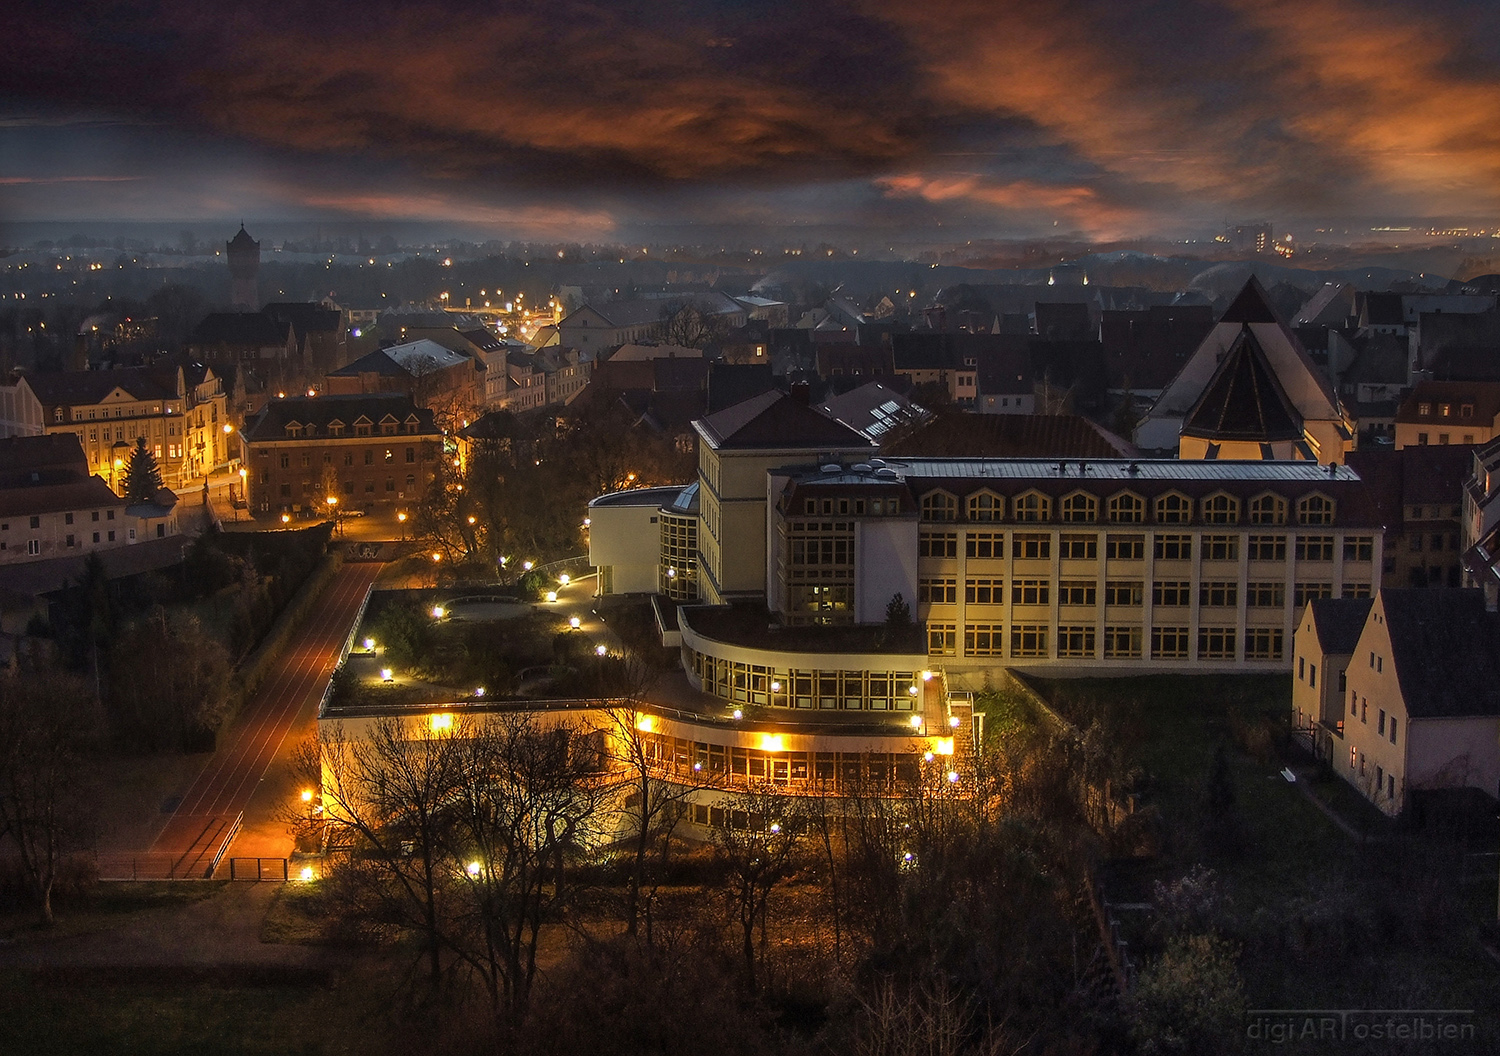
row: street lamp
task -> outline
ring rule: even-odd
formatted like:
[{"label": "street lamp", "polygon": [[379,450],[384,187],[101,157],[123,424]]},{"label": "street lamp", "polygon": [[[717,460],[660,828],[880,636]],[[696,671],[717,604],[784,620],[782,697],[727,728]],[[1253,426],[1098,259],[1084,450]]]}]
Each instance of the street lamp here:
[{"label": "street lamp", "polygon": [[339,529],[339,522],[337,506],[338,500],[336,495],[328,494],[326,500],[330,516],[334,525],[334,533],[338,535]]}]

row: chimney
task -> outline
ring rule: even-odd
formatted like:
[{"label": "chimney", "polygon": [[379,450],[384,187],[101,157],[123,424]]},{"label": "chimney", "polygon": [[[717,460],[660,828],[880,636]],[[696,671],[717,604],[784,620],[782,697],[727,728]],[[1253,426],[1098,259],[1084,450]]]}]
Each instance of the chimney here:
[{"label": "chimney", "polygon": [[810,387],[808,383],[804,382],[799,382],[791,385],[789,391],[789,396],[797,403],[803,406],[808,406],[810,402]]}]

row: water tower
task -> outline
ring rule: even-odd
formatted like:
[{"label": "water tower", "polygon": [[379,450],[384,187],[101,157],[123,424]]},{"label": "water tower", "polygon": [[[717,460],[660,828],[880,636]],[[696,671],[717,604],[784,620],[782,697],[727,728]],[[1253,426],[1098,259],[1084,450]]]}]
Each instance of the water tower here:
[{"label": "water tower", "polygon": [[230,300],[234,306],[258,310],[258,274],[260,259],[260,243],[249,236],[242,222],[241,228],[236,236],[226,244],[226,253],[231,274]]}]

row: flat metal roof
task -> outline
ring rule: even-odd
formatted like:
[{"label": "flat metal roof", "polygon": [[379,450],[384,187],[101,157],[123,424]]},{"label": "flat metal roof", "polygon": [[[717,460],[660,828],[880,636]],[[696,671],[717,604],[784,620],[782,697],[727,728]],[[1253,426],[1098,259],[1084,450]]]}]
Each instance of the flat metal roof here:
[{"label": "flat metal roof", "polygon": [[[1215,481],[1358,482],[1361,478],[1356,471],[1345,465],[1326,466],[1304,461],[1239,461],[1156,459],[1104,459],[1090,460],[1064,459],[944,458],[868,459],[873,468],[869,474],[854,474],[848,465],[825,475],[848,483],[855,477],[870,481],[879,468],[894,469],[900,478],[1050,479],[1131,481],[1136,480]],[[825,476],[820,467],[799,468],[797,475],[804,480]]]}]

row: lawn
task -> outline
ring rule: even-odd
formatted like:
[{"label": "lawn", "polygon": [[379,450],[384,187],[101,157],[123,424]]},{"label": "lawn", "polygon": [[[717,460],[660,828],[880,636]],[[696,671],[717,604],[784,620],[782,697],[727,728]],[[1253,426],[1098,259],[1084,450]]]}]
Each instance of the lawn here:
[{"label": "lawn", "polygon": [[[1286,676],[1149,676],[1125,679],[1034,680],[1032,684],[1054,709],[1082,728],[1096,718],[1135,767],[1142,805],[1160,809],[1167,836],[1162,854],[1152,859],[1111,862],[1105,869],[1108,897],[1119,902],[1151,902],[1154,882],[1173,880],[1201,861],[1214,868],[1231,903],[1219,926],[1242,948],[1241,968],[1250,1007],[1456,1007],[1495,1010],[1500,971],[1476,941],[1480,924],[1494,913],[1495,859],[1467,859],[1453,846],[1397,834],[1334,777],[1318,777],[1306,788],[1371,838],[1357,841],[1344,833],[1279,772],[1284,765],[1309,761],[1288,749],[1282,734],[1291,687]],[[1210,854],[1200,836],[1205,819],[1205,789],[1215,750],[1225,745],[1242,832],[1238,853]],[[1127,913],[1123,922],[1138,958],[1159,948],[1150,914]]]}]

